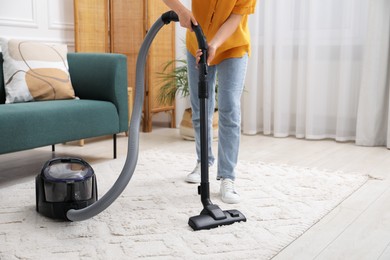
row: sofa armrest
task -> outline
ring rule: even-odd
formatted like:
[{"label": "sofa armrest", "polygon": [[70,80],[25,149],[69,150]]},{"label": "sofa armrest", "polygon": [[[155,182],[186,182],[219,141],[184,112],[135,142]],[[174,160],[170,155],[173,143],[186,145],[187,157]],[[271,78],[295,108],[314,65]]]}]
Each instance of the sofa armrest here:
[{"label": "sofa armrest", "polygon": [[127,64],[126,56],[120,54],[104,53],[68,53],[68,61],[71,80],[76,95],[81,99],[102,100],[112,102],[117,108],[119,116],[119,132],[128,131],[128,115]]}]

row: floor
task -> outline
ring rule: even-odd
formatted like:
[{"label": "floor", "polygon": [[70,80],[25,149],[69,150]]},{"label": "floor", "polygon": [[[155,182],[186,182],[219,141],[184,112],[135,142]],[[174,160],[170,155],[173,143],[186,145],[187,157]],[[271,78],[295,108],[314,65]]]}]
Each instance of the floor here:
[{"label": "floor", "polygon": [[[353,172],[369,174],[372,180],[342,203],[334,210],[277,255],[274,259],[390,259],[390,153],[385,147],[363,147],[357,146],[352,143],[339,143],[332,140],[311,141],[292,138],[274,138],[261,135],[249,136],[243,135],[241,140],[240,159],[248,161],[262,161],[266,163],[286,164],[334,171]],[[44,162],[52,157],[51,146],[42,148],[2,155],[0,157],[0,188],[34,178],[39,171]],[[56,156],[76,156],[84,158],[91,164],[112,160],[112,140],[108,137],[87,139],[84,146],[80,147],[77,142],[56,145]],[[194,148],[194,142],[184,140],[180,137],[178,129],[173,129],[162,127],[155,127],[151,133],[142,133],[140,137],[140,151],[156,148],[164,149],[176,152],[192,152]],[[127,137],[121,133],[118,137],[118,157],[125,156],[127,149]]]}]

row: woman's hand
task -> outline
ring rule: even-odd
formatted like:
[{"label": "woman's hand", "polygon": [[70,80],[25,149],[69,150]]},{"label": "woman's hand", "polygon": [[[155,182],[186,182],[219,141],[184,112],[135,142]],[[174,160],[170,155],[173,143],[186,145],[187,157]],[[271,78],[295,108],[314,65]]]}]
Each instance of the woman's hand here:
[{"label": "woman's hand", "polygon": [[193,31],[192,28],[192,24],[197,25],[199,25],[198,24],[192,12],[188,9],[178,0],[164,0],[165,4],[174,11],[175,11],[179,18],[180,25],[185,28],[190,29],[188,30]]},{"label": "woman's hand", "polygon": [[177,12],[179,19],[180,25],[185,28],[190,29],[188,30],[193,31],[192,26],[192,24],[197,25],[199,24],[197,22],[191,11],[184,7],[183,8]]},{"label": "woman's hand", "polygon": [[[229,17],[219,29],[216,34],[211,40],[208,44],[208,51],[207,56],[208,54],[207,61],[208,65],[211,63],[215,56],[216,52],[216,51],[233,33],[237,28],[242,18],[242,15],[235,14],[231,14]],[[196,54],[196,58],[197,64],[200,60],[200,56],[203,54],[201,50],[198,50]]]},{"label": "woman's hand", "polygon": [[[207,64],[210,65],[210,64],[214,58],[216,53],[217,47],[211,44],[208,45],[207,56]],[[196,63],[198,64],[200,62],[200,58],[203,54],[202,50],[200,49],[198,49],[196,53]]]}]

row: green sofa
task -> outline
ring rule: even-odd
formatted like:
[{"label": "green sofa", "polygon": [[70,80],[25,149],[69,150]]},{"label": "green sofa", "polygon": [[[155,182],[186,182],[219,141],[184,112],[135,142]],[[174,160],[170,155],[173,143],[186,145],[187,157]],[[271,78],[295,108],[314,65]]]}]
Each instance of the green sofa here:
[{"label": "green sofa", "polygon": [[29,102],[21,103],[5,104],[5,95],[3,71],[3,56],[0,52],[0,154],[8,153],[50,145],[54,148],[55,144],[76,140],[106,135],[114,135],[114,159],[116,155],[116,134],[128,130],[127,66],[126,56],[118,54],[68,53],[68,60],[70,77],[76,95],[80,99]]}]

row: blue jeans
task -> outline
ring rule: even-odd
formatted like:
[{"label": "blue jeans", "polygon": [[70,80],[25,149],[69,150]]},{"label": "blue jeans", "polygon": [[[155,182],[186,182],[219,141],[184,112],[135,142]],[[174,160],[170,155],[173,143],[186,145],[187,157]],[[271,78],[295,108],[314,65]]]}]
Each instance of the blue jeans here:
[{"label": "blue jeans", "polygon": [[[208,145],[209,165],[213,164],[215,160],[212,150],[212,120],[214,112],[215,102],[215,90],[216,76],[218,73],[218,110],[219,114],[218,143],[218,166],[217,179],[222,179],[227,178],[235,180],[235,168],[237,164],[240,140],[241,126],[241,96],[243,89],[247,66],[248,59],[248,55],[245,55],[241,58],[232,58],[224,60],[220,64],[209,67],[207,76],[209,89],[208,108]],[[198,161],[200,163],[200,111],[198,93],[198,84],[199,76],[195,58],[187,51],[188,73],[190,92],[190,98],[192,110],[192,120],[195,131],[196,150]]]}]

